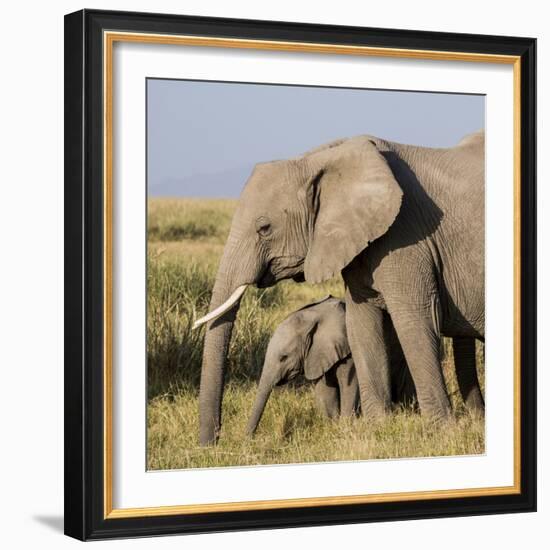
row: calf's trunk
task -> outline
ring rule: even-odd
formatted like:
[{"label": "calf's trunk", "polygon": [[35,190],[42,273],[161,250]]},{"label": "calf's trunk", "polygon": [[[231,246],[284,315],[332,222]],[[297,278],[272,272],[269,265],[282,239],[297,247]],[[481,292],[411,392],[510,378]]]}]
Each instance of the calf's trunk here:
[{"label": "calf's trunk", "polygon": [[257,394],[253,409],[247,428],[247,433],[250,437],[254,434],[260,421],[271,392],[275,386],[281,379],[281,374],[279,369],[270,368],[269,363],[264,365],[258,386]]}]

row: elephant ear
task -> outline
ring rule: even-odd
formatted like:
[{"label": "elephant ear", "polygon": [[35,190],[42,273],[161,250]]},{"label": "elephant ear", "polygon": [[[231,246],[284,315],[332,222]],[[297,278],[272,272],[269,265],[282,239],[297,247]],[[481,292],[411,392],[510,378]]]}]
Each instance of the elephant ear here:
[{"label": "elephant ear", "polygon": [[400,209],[403,193],[390,168],[374,142],[364,136],[336,143],[329,147],[311,152],[302,158],[314,175],[308,183],[307,195],[313,210],[313,225],[308,253],[305,260],[304,273],[307,282],[316,283],[326,280],[338,273],[373,241],[383,235],[393,223]]},{"label": "elephant ear", "polygon": [[309,333],[309,345],[306,351],[304,361],[304,375],[309,380],[317,380],[333,367],[337,363],[351,354],[346,334],[344,305],[340,302],[335,302],[334,306],[330,306],[331,311],[317,316],[311,326]]}]

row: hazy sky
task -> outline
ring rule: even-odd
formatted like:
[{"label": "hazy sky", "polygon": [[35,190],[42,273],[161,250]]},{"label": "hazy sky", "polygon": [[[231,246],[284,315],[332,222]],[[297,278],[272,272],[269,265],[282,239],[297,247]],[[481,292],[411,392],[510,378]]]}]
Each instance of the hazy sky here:
[{"label": "hazy sky", "polygon": [[237,197],[256,163],[295,156],[319,145],[337,138],[368,134],[399,142],[430,146],[452,146],[466,134],[484,128],[484,96],[292,86],[148,79],[147,84],[148,191],[150,196]]}]

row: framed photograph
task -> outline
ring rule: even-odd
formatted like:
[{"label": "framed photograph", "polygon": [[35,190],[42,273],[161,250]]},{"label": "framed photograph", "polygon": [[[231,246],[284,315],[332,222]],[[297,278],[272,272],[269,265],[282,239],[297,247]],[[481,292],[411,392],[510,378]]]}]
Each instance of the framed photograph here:
[{"label": "framed photograph", "polygon": [[536,510],[535,39],[86,10],[65,17],[65,531],[81,540],[532,511]]}]

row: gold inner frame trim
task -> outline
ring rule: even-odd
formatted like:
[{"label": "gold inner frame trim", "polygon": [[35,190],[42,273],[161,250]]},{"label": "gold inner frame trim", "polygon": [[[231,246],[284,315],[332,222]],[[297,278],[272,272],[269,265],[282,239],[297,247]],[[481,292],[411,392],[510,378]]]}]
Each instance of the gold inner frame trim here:
[{"label": "gold inner frame trim", "polygon": [[[104,357],[104,518],[108,519],[238,511],[375,503],[519,494],[521,490],[520,419],[520,381],[521,377],[520,348],[521,339],[520,326],[521,311],[520,304],[520,286],[521,156],[521,89],[520,56],[390,48],[245,39],[103,31],[104,109]],[[505,64],[513,64],[514,124],[514,418],[514,482],[512,486],[405,492],[394,493],[267,500],[117,509],[113,509],[113,472],[112,419],[113,403],[112,380],[112,321],[113,185],[113,47],[116,42],[250,49],[293,52],[469,62]]]}]

